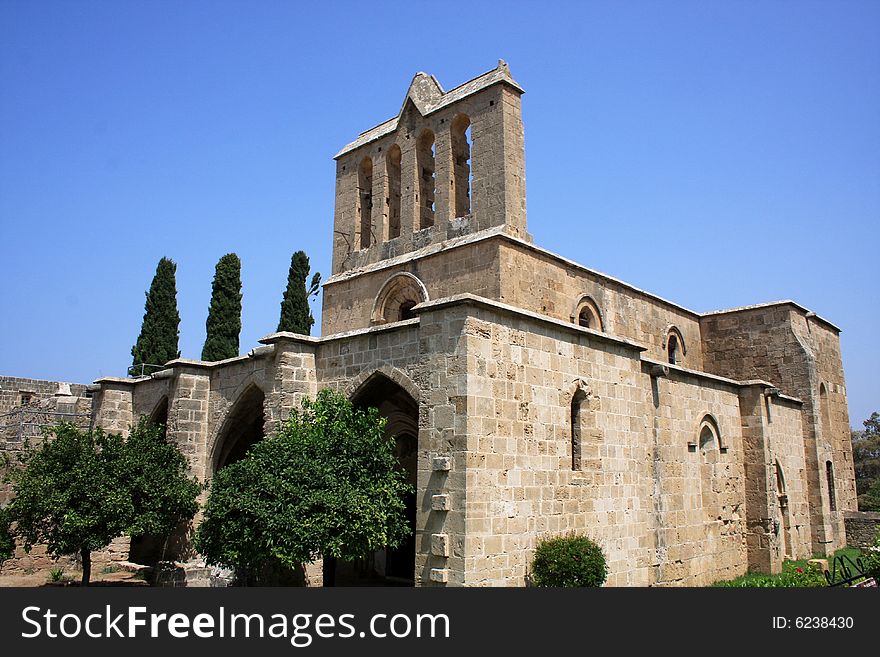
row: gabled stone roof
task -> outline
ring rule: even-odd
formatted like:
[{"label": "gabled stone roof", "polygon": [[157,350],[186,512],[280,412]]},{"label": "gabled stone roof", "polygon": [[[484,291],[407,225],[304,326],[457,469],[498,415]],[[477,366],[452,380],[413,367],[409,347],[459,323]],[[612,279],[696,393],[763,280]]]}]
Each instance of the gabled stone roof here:
[{"label": "gabled stone roof", "polygon": [[520,93],[524,93],[523,89],[511,76],[508,65],[500,59],[497,67],[449,91],[445,92],[434,76],[421,72],[414,76],[398,115],[360,134],[356,140],[348,144],[335,155],[335,159],[366,144],[376,140],[396,130],[400,119],[408,102],[412,103],[422,116],[426,116],[494,84],[503,83],[510,85]]}]

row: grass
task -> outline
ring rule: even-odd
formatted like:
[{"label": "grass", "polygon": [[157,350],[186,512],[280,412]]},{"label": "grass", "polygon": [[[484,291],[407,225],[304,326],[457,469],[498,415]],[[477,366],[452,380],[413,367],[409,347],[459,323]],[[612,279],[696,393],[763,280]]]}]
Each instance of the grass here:
[{"label": "grass", "polygon": [[[793,587],[800,588],[821,587],[828,586],[823,573],[808,565],[807,560],[784,561],[782,573],[775,575],[769,575],[761,573],[748,573],[732,580],[713,582],[712,587],[731,587],[752,588],[775,587]],[[861,554],[860,550],[853,548],[844,548],[835,552],[833,556],[844,556],[854,561]],[[832,562],[833,557],[816,557],[828,559],[829,567],[833,567]]]}]

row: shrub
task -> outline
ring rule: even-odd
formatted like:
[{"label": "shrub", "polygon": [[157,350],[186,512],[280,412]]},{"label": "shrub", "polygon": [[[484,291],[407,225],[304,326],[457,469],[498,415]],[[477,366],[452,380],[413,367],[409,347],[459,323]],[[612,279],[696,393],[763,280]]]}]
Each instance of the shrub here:
[{"label": "shrub", "polygon": [[865,568],[865,575],[872,577],[880,584],[880,531],[878,531],[875,537],[873,545],[863,550],[862,555],[862,562]]},{"label": "shrub", "polygon": [[543,541],[537,547],[532,566],[532,582],[539,587],[600,587],[607,579],[607,569],[605,556],[600,546],[588,537],[573,534]]}]

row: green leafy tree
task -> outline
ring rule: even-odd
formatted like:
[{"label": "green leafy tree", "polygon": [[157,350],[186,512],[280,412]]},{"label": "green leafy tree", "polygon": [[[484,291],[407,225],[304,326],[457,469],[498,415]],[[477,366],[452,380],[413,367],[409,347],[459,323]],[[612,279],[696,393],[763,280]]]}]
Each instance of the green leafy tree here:
[{"label": "green leafy tree", "polygon": [[99,429],[84,432],[71,424],[62,424],[47,432],[38,448],[27,444],[21,459],[21,465],[9,472],[15,496],[6,510],[14,532],[23,541],[26,551],[39,542],[46,544],[48,553],[54,557],[76,553],[82,557],[82,585],[88,585],[91,574],[91,552],[107,546],[111,540],[123,534],[160,533],[168,532],[181,521],[196,511],[195,499],[201,486],[185,477],[186,461],[177,448],[165,442],[162,431],[142,419],[132,430],[128,442],[117,434],[108,434]]},{"label": "green leafy tree", "polygon": [[268,564],[278,562],[291,569],[322,556],[349,560],[365,556],[384,546],[397,547],[410,533],[405,513],[405,495],[411,488],[394,455],[395,439],[385,435],[385,421],[374,408],[364,410],[354,407],[343,395],[323,389],[314,401],[304,400],[301,410],[294,410],[276,435],[264,439],[252,447],[245,458],[220,470],[212,481],[203,520],[196,533],[195,546],[209,563],[224,565],[246,575],[259,572]]},{"label": "green leafy tree", "polygon": [[855,472],[859,509],[863,511],[880,511],[880,414],[873,412],[869,418],[863,422],[864,430],[852,432],[853,461]]},{"label": "green leafy tree", "polygon": [[197,496],[202,490],[202,485],[188,475],[188,460],[177,446],[166,439],[164,427],[153,423],[143,415],[132,429],[126,441],[124,469],[126,476],[125,484],[132,501],[133,512],[124,532],[132,537],[148,534],[166,536],[181,522],[192,518],[198,510]]},{"label": "green leafy tree", "polygon": [[281,314],[277,330],[309,335],[314,321],[309,305],[309,297],[317,294],[320,284],[321,274],[316,271],[307,287],[306,283],[310,270],[309,257],[302,251],[297,251],[292,257],[289,270],[288,281],[281,305]]},{"label": "green leafy tree", "polygon": [[240,273],[241,265],[239,257],[234,252],[223,256],[217,263],[212,288],[212,295],[206,325],[206,337],[201,358],[205,361],[217,361],[238,356],[239,352],[239,336],[241,329],[242,294]]},{"label": "green leafy tree", "polygon": [[14,538],[11,531],[9,515],[5,508],[0,508],[0,562],[1,562],[13,556],[15,548]]},{"label": "green leafy tree", "polygon": [[[159,262],[149,290],[146,294],[145,312],[140,333],[131,351],[133,358],[131,371],[133,375],[140,375],[143,364],[160,366],[180,356],[178,345],[180,316],[177,308],[175,275],[176,264],[164,256]],[[158,368],[153,367],[142,370],[147,373]]]}]

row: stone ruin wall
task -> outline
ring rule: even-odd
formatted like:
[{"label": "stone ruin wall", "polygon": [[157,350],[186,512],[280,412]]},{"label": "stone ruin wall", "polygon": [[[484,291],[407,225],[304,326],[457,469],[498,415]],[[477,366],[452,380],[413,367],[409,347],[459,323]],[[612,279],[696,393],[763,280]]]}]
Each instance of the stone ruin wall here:
[{"label": "stone ruin wall", "polygon": [[605,333],[635,341],[648,347],[647,356],[665,362],[667,358],[665,342],[670,326],[678,327],[684,340],[686,352],[678,362],[690,369],[703,370],[702,349],[699,316],[680,307],[601,275],[552,254],[519,242],[504,240],[500,247],[501,302],[567,322],[576,322],[574,315],[578,303],[586,294],[593,298],[601,313]]},{"label": "stone ruin wall", "polygon": [[498,247],[490,241],[478,241],[418,259],[407,260],[391,266],[379,268],[352,278],[344,277],[325,283],[323,292],[322,335],[326,336],[370,326],[374,302],[385,284],[392,275],[401,272],[413,274],[425,285],[430,299],[437,299],[468,292],[496,300],[500,296]]},{"label": "stone ruin wall", "polygon": [[[464,320],[463,337],[469,372],[467,379],[467,466],[466,505],[465,586],[522,586],[538,539],[574,530],[587,531],[607,550],[610,568],[609,585],[697,585],[740,574],[746,569],[740,505],[743,495],[739,409],[735,387],[694,377],[660,381],[656,423],[646,420],[654,415],[651,378],[642,371],[637,348],[570,326],[551,325],[527,317],[481,309]],[[570,421],[572,384],[582,378],[590,388],[589,445],[584,444],[584,468],[572,472]],[[701,466],[685,444],[696,437],[702,416],[711,410],[730,449],[713,463]]]},{"label": "stone ruin wall", "polygon": [[[21,427],[21,422],[50,426],[60,421],[72,421],[82,428],[90,427],[93,402],[89,395],[88,385],[5,376],[0,378],[0,412],[4,419],[0,441],[0,452],[10,457],[14,463],[23,446],[25,438],[33,443],[42,439],[41,427],[28,425]],[[45,545],[36,545],[28,552],[19,544],[12,558],[0,564],[0,575],[26,575],[61,568],[68,574],[79,569],[79,555],[68,555],[56,560],[47,554]],[[106,549],[92,553],[95,572],[128,558],[128,545],[126,540],[116,540]],[[8,504],[13,498],[12,485],[0,481],[0,506]],[[31,395],[30,401],[22,406],[22,393]],[[0,466],[0,480],[6,474]]]},{"label": "stone ruin wall", "polygon": [[[778,386],[783,393],[797,397],[803,402],[803,426],[809,499],[813,515],[811,525],[813,554],[825,554],[844,546],[843,512],[856,509],[849,425],[838,332],[789,301],[733,311],[708,314],[701,318],[705,367],[708,371],[740,380],[762,379]],[[827,459],[834,463],[836,511],[831,512],[824,463]],[[820,385],[827,390],[828,419],[830,430],[822,430]]]}]

